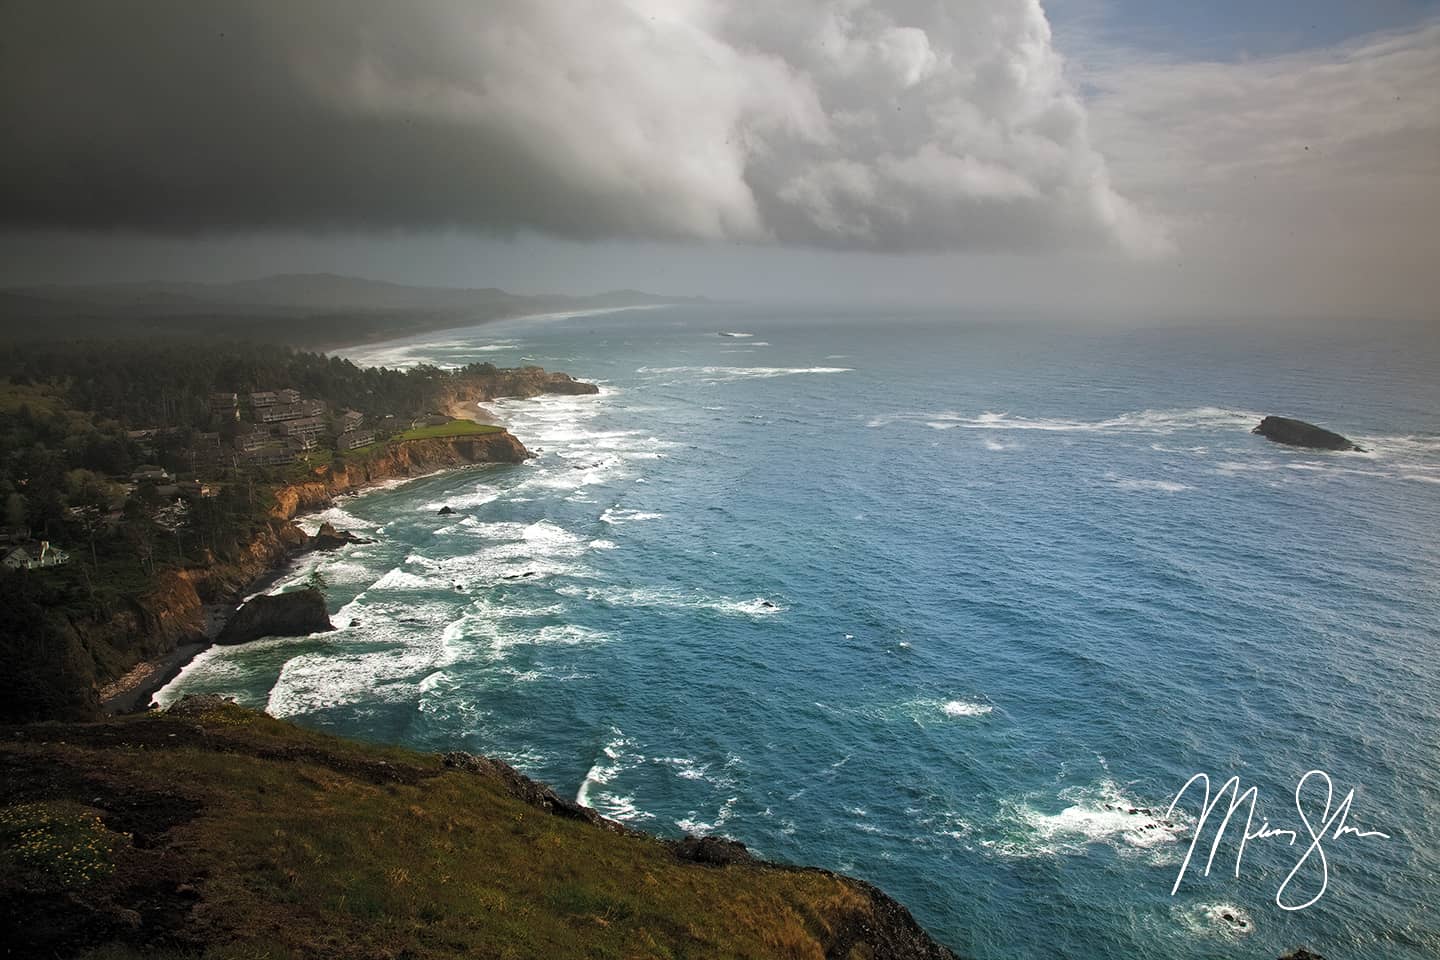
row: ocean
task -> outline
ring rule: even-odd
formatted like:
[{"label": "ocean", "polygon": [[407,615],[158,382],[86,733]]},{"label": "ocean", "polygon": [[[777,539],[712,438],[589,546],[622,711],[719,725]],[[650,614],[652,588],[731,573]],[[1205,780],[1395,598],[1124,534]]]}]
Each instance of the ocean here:
[{"label": "ocean", "polygon": [[[484,466],[412,480],[347,499],[317,517],[377,541],[299,560],[276,589],[324,577],[337,633],[206,650],[159,697],[215,691],[308,726],[374,741],[496,755],[606,815],[658,834],[716,833],[742,840],[761,856],[838,870],[877,883],[961,955],[982,959],[1271,957],[1304,944],[1335,960],[1440,956],[1440,349],[1432,330],[1359,324],[1071,325],[933,312],[827,311],[712,305],[506,321],[344,351],[359,363],[538,364],[601,384],[601,395],[502,401],[489,405],[538,456],[522,466]],[[1237,867],[1243,810],[1202,876],[1219,813],[1211,817],[1179,889],[1171,893],[1201,813],[1195,786],[1168,817],[1169,802],[1196,773],[1258,789],[1255,823],[1298,833],[1251,838]],[[1249,432],[1271,412],[1313,421],[1357,439],[1367,453],[1327,453],[1282,447]],[[1323,869],[1300,811],[1320,830],[1326,798],[1312,769],[1333,780],[1331,815],[1354,789],[1344,825],[1385,836],[1323,831]]]}]

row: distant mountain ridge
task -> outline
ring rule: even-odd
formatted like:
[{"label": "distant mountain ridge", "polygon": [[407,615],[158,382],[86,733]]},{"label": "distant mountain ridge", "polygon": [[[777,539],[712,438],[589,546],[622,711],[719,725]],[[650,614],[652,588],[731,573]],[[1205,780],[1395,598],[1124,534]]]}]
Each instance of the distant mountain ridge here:
[{"label": "distant mountain ridge", "polygon": [[7,288],[2,293],[36,299],[111,306],[174,305],[185,304],[282,307],[320,309],[456,309],[507,302],[525,304],[537,302],[585,305],[641,305],[692,302],[703,302],[704,298],[668,297],[631,289],[581,296],[558,294],[520,295],[497,288],[464,288],[416,286],[327,273],[276,274],[261,278],[223,283],[141,281],[80,285],[44,285]]},{"label": "distant mountain ridge", "polygon": [[142,281],[79,285],[36,285],[0,289],[0,336],[28,339],[45,336],[115,336],[189,334],[239,336],[305,345],[357,342],[526,315],[576,310],[707,303],[703,297],[671,297],[630,289],[581,296],[561,294],[522,295],[495,288],[425,287],[326,273],[279,274],[229,283]]}]

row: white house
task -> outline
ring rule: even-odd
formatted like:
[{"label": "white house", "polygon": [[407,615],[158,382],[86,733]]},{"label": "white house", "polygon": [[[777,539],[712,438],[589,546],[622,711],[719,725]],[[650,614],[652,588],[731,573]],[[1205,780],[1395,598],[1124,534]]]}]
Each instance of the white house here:
[{"label": "white house", "polygon": [[66,552],[53,547],[46,541],[41,541],[37,546],[23,545],[14,548],[4,555],[3,564],[7,569],[34,569],[58,566],[68,563],[70,558]]}]

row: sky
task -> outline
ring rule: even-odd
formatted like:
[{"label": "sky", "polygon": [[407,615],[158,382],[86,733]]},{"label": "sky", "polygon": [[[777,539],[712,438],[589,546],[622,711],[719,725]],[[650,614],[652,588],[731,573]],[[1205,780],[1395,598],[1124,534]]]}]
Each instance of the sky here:
[{"label": "sky", "polygon": [[152,0],[141,6],[60,0],[2,0],[0,25],[0,284],[156,279],[233,280],[280,272],[335,272],[410,283],[575,293],[621,288],[758,300],[971,306],[1100,314],[1437,318],[1440,270],[1440,1],[1090,0],[793,0],[784,4],[693,0],[254,0]]}]

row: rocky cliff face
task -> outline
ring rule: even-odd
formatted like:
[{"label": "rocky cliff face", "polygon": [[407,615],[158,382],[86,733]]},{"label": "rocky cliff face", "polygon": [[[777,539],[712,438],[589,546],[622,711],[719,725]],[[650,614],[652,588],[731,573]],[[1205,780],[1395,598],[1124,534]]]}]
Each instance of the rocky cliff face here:
[{"label": "rocky cliff face", "polygon": [[238,644],[269,636],[282,637],[303,636],[335,629],[329,618],[324,595],[317,589],[310,588],[273,595],[257,596],[243,605],[225,626],[214,642],[224,645]]},{"label": "rocky cliff face", "polygon": [[277,490],[272,515],[278,519],[288,520],[303,512],[323,508],[337,496],[354,492],[371,483],[381,480],[416,476],[442,469],[480,463],[519,463],[532,456],[521,442],[510,433],[504,431],[492,434],[439,439],[405,441],[391,445],[382,453],[355,464],[342,463],[318,469],[313,480],[288,485]]},{"label": "rocky cliff face", "polygon": [[5,715],[19,718],[88,719],[100,709],[96,689],[119,677],[136,664],[169,653],[179,644],[204,639],[204,603],[232,600],[287,558],[312,547],[311,539],[292,521],[296,514],[325,507],[338,495],[353,493],[376,481],[420,475],[442,469],[480,463],[518,463],[531,456],[519,440],[507,432],[484,435],[399,442],[363,462],[321,467],[312,479],[278,488],[269,524],[254,534],[235,558],[220,561],[208,556],[190,569],[161,573],[153,587],[106,620],[69,623],[55,627],[53,669],[44,673],[51,678],[31,692],[17,691],[16,709]]},{"label": "rocky cliff face", "polygon": [[476,375],[463,380],[448,389],[447,394],[441,398],[444,404],[482,402],[499,398],[532,397],[546,394],[577,395],[595,394],[599,392],[595,384],[576,380],[564,373],[547,371],[537,365],[518,368],[496,369],[493,373]]}]

